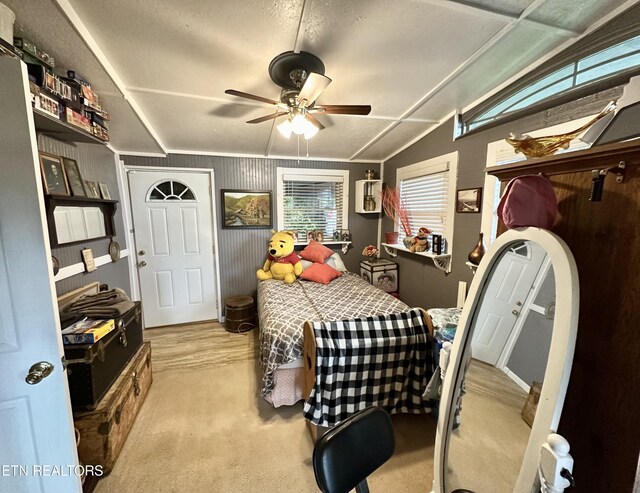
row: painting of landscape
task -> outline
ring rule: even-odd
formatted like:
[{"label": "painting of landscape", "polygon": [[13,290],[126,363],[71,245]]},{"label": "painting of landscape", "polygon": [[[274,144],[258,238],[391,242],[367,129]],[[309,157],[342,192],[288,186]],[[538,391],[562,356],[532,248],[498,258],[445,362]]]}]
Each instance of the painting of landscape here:
[{"label": "painting of landscape", "polygon": [[222,190],[223,216],[223,227],[228,228],[270,228],[272,224],[271,199],[271,192],[267,191]]}]

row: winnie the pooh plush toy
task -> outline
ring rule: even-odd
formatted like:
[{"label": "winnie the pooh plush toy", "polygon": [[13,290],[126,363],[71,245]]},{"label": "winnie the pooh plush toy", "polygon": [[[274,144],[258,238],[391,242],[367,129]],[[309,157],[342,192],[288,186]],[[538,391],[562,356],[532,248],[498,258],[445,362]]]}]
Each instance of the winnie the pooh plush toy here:
[{"label": "winnie the pooh plush toy", "polygon": [[294,251],[295,240],[292,233],[288,231],[275,232],[270,240],[269,245],[268,256],[263,268],[257,271],[257,276],[258,280],[264,280],[271,279],[282,280],[288,284],[293,283],[302,272],[302,264],[300,259]]},{"label": "winnie the pooh plush toy", "polygon": [[417,235],[413,239],[411,245],[408,249],[412,252],[423,252],[428,250],[429,246],[428,235],[431,231],[428,229],[423,227],[419,229]]}]

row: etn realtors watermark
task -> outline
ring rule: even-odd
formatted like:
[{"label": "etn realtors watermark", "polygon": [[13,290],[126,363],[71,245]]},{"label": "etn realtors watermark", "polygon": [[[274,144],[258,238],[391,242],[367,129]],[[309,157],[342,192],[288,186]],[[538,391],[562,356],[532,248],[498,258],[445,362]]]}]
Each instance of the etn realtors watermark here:
[{"label": "etn realtors watermark", "polygon": [[101,476],[105,473],[102,465],[51,465],[47,464],[17,465],[4,464],[0,466],[0,477],[13,477],[20,476],[25,477],[32,476],[51,477],[74,476]]}]

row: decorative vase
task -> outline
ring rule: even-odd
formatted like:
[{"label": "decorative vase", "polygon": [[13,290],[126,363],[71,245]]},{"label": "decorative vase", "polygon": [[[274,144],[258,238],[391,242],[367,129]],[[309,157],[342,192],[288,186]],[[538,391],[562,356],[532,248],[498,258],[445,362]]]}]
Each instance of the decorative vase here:
[{"label": "decorative vase", "polygon": [[472,251],[468,254],[468,260],[473,264],[478,265],[486,252],[486,250],[483,241],[483,233],[479,233],[479,237],[478,242]]},{"label": "decorative vase", "polygon": [[411,246],[413,241],[413,237],[411,236],[405,236],[403,239],[403,243],[406,248],[409,249]]},{"label": "decorative vase", "polygon": [[385,242],[388,244],[397,244],[398,240],[399,234],[398,232],[386,232],[385,235]]},{"label": "decorative vase", "polygon": [[370,195],[366,195],[364,199],[364,210],[368,212],[373,211],[375,211],[376,207],[376,203],[374,197]]}]

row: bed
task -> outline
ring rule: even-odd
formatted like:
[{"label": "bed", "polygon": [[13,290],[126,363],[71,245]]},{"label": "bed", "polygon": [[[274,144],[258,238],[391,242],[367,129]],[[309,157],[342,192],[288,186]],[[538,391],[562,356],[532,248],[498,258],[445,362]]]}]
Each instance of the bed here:
[{"label": "bed", "polygon": [[260,333],[260,344],[262,372],[261,396],[274,406],[291,405],[307,397],[303,393],[304,367],[302,358],[303,350],[303,326],[306,321],[327,321],[346,320],[376,315],[386,315],[408,311],[408,305],[366,282],[357,275],[349,272],[343,272],[342,276],[325,285],[300,279],[292,284],[286,284],[281,281],[269,280],[259,282],[257,296]]}]

